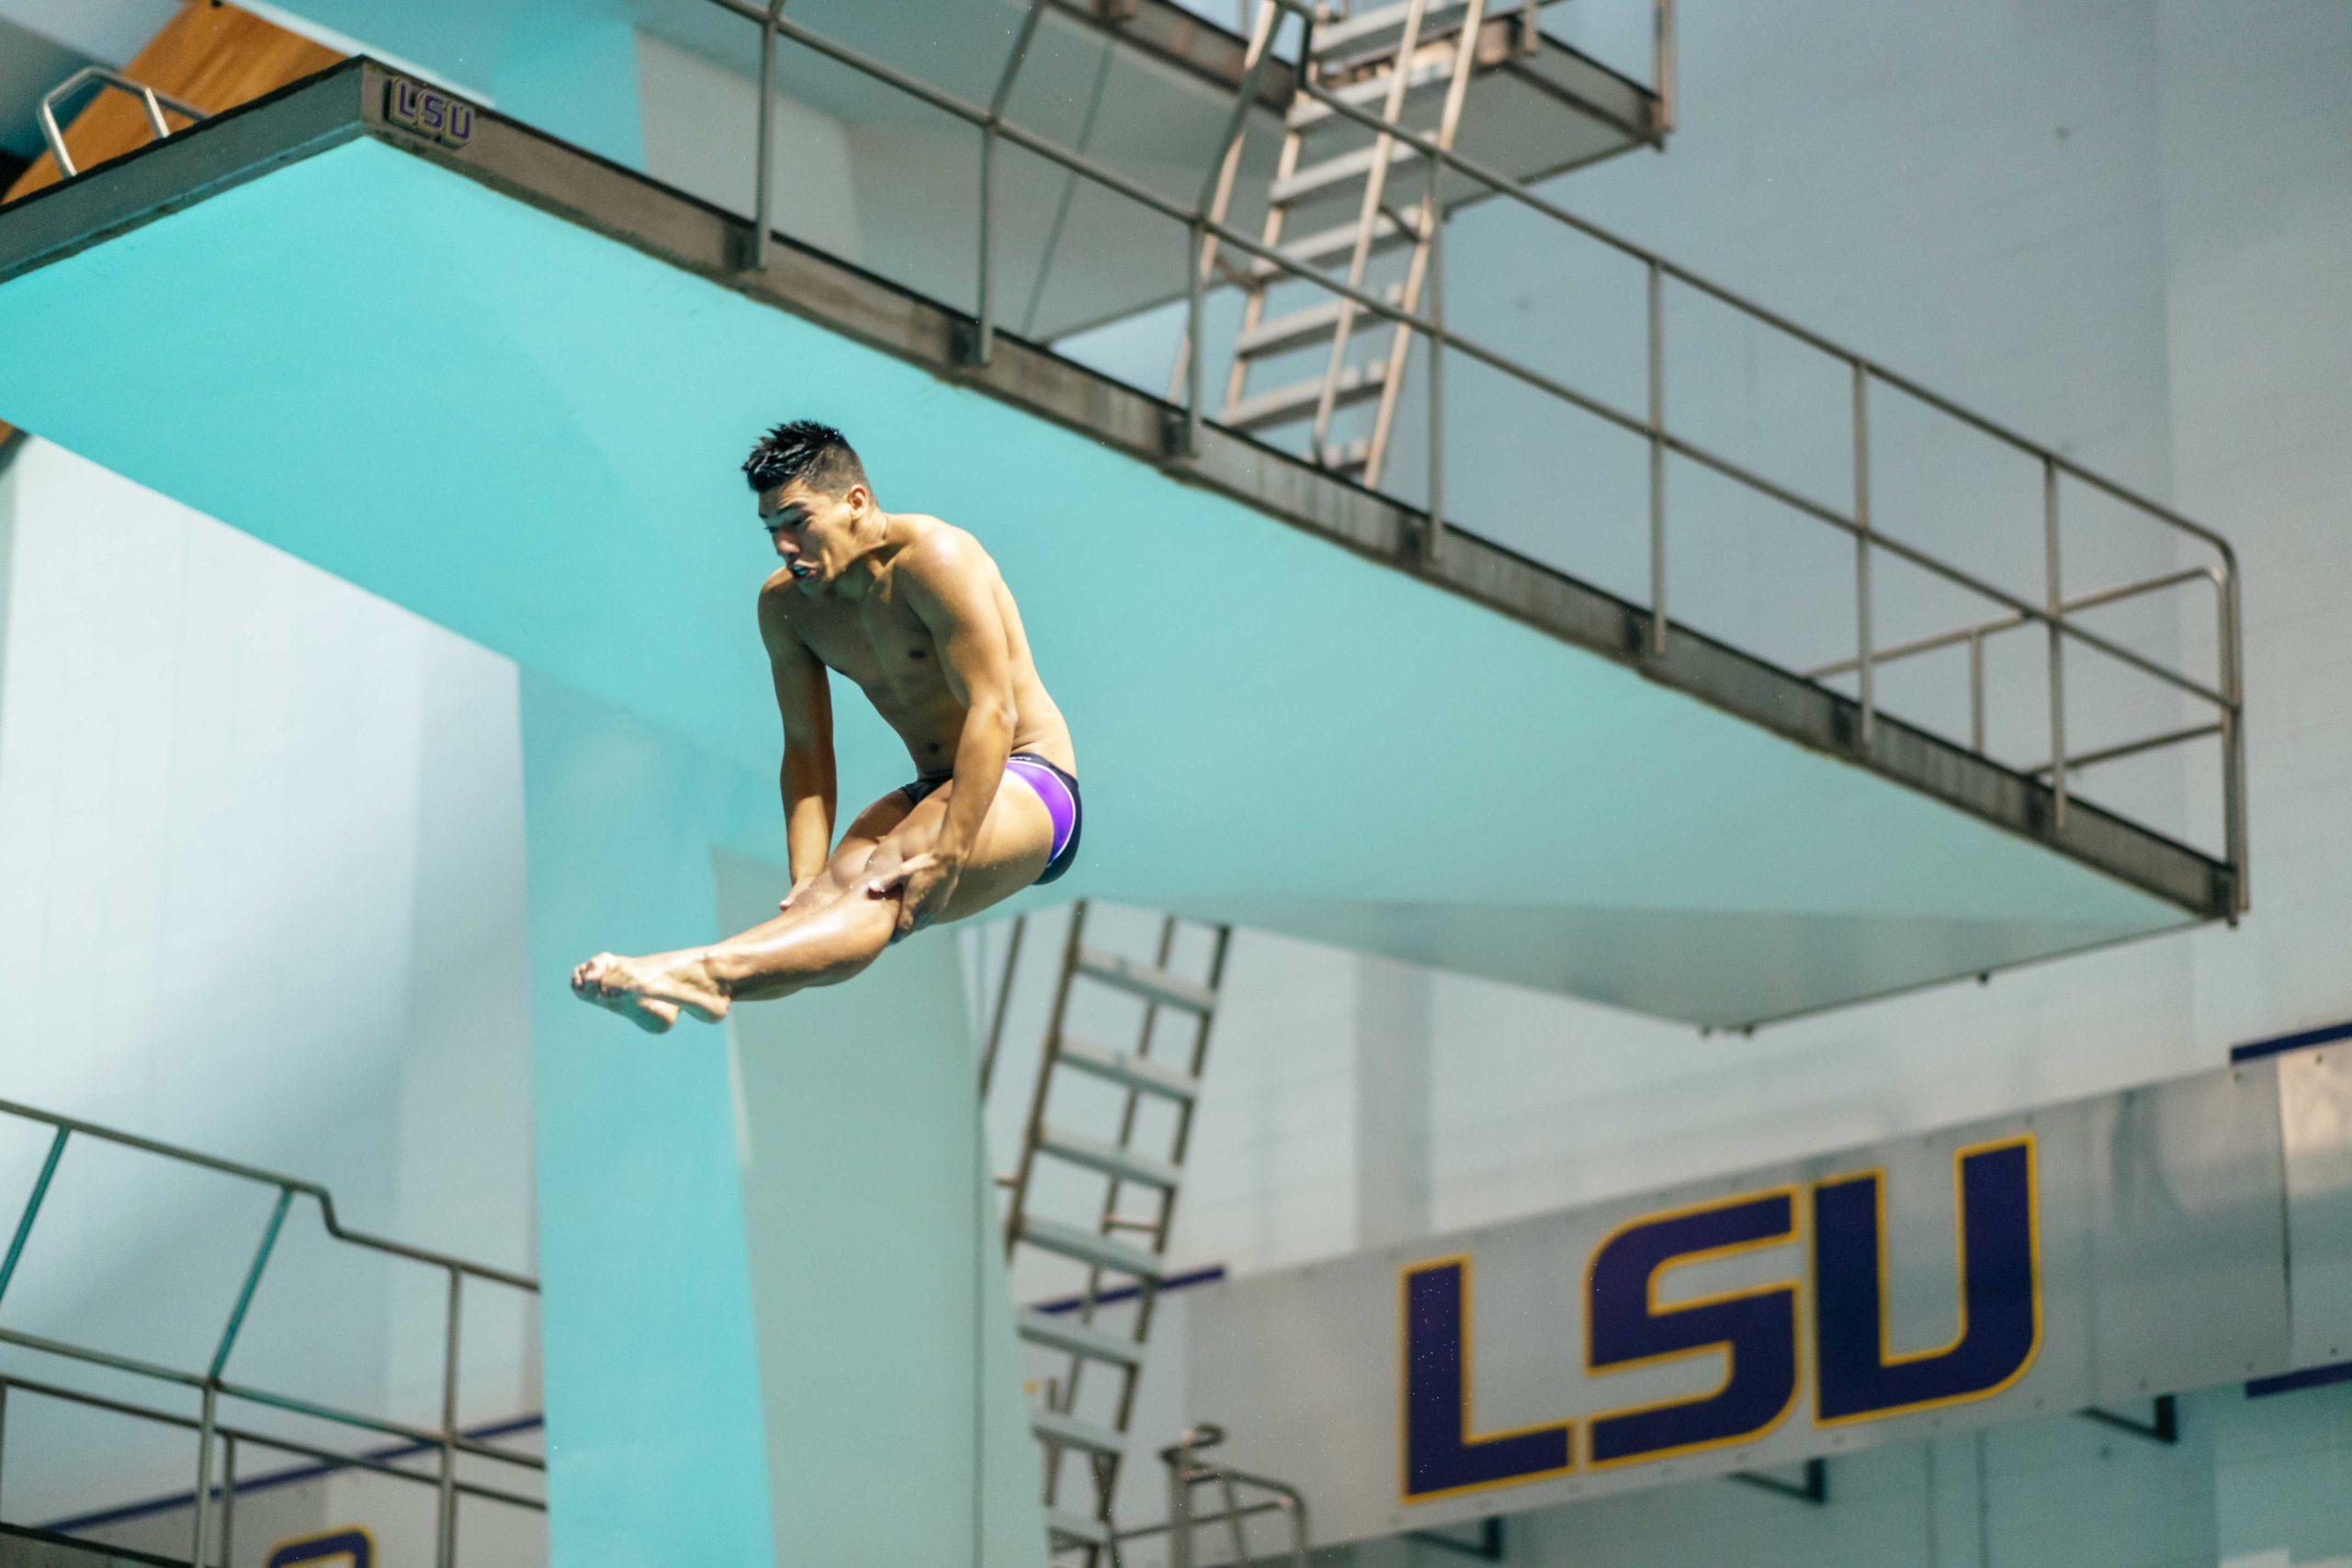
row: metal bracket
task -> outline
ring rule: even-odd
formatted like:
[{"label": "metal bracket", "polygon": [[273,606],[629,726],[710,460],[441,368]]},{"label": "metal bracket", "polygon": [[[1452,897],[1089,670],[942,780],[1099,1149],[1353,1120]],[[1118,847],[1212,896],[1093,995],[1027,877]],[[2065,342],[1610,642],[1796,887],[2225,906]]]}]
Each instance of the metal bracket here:
[{"label": "metal bracket", "polygon": [[1812,1458],[1804,1462],[1804,1483],[1796,1483],[1765,1473],[1745,1471],[1730,1472],[1729,1479],[1792,1498],[1815,1506],[1826,1506],[1829,1500],[1826,1473],[1826,1461],[1821,1458]]},{"label": "metal bracket", "polygon": [[2154,1397],[2152,1420],[2144,1422],[2095,1406],[2084,1408],[2076,1413],[2084,1417],[2162,1445],[2175,1446],[2179,1439],[2177,1401],[2174,1395],[2166,1394]]},{"label": "metal bracket", "polygon": [[1498,1517],[1488,1517],[1479,1521],[1479,1535],[1474,1543],[1430,1531],[1419,1530],[1407,1532],[1405,1539],[1451,1553],[1480,1561],[1498,1562],[1505,1561],[1506,1550],[1503,1520]]}]

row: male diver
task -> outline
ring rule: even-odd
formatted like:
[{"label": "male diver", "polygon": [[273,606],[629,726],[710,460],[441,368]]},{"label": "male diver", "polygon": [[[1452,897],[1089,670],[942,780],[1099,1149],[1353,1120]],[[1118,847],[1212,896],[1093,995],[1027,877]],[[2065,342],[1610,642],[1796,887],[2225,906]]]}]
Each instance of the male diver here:
[{"label": "male diver", "polygon": [[[775,918],[713,945],[632,959],[602,952],[573,969],[574,992],[657,1033],[672,1027],[682,1010],[716,1021],[738,1000],[771,998],[852,978],[896,940],[931,924],[962,919],[1066,871],[1079,850],[1080,806],[1070,731],[1036,672],[1019,612],[995,563],[970,535],[934,517],[881,510],[858,457],[837,429],[801,420],[771,429],[742,466],[781,567],[761,587],[757,615],[786,734],[781,779],[792,885]],[[829,670],[853,681],[909,748],[918,776],[866,807],[833,845],[837,796]]]}]

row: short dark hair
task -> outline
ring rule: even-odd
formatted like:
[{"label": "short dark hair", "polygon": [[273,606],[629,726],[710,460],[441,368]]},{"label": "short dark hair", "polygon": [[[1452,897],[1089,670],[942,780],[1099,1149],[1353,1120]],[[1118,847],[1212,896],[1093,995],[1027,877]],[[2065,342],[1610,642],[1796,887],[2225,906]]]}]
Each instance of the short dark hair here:
[{"label": "short dark hair", "polygon": [[837,428],[814,421],[799,420],[777,424],[757,442],[741,468],[754,493],[763,493],[798,479],[822,493],[837,497],[855,484],[870,484],[858,456]]}]

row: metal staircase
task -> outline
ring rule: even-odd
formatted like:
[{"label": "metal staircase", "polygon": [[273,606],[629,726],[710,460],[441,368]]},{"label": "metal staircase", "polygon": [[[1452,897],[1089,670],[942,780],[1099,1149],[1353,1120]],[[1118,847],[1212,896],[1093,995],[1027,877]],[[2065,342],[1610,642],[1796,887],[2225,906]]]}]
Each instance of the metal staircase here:
[{"label": "metal staircase", "polygon": [[[1072,908],[1015,1171],[1001,1179],[1009,1190],[1004,1235],[1009,1260],[1027,1247],[1051,1254],[1083,1271],[1076,1297],[1046,1310],[1023,1309],[1016,1319],[1021,1338],[1068,1360],[1064,1372],[1047,1379],[1030,1419],[1041,1448],[1050,1540],[1057,1561],[1118,1561],[1111,1511],[1165,1258],[1230,938],[1229,927],[1209,925],[1205,979],[1189,979],[1171,971],[1182,921],[1164,916],[1151,961],[1138,961],[1087,943],[1088,904]],[[1073,993],[1080,988],[1125,994],[1142,1004],[1132,1049],[1079,1038],[1068,1032]],[[1104,1179],[1098,1205],[1081,1218],[1040,1213],[1038,1177],[1055,1165]],[[1100,1114],[1107,1102],[1116,1125],[1080,1132],[1076,1121],[1089,1110]],[[1054,1091],[1076,1078],[1097,1086],[1092,1096]],[[1074,1467],[1090,1491],[1067,1485],[1065,1472]],[[1090,1368],[1111,1380],[1107,1389],[1087,1381]]]},{"label": "metal staircase", "polygon": [[[1306,450],[1317,463],[1374,487],[1387,455],[1413,331],[1402,321],[1374,320],[1351,298],[1329,295],[1261,257],[1237,269],[1245,291],[1243,316],[1218,420],[1230,428],[1260,434],[1306,428]],[[1265,248],[1409,314],[1418,310],[1437,265],[1440,192],[1433,160],[1418,149],[1303,92],[1290,107],[1261,236]],[[1450,151],[1454,147],[1487,0],[1406,0],[1362,10],[1341,0],[1318,8],[1301,44],[1306,79],[1348,106]],[[1284,3],[1261,0],[1252,51],[1268,48]],[[1211,221],[1226,222],[1234,192],[1230,176],[1219,178],[1211,197]],[[1313,291],[1316,301],[1275,311],[1272,296]],[[1533,6],[1521,1],[1521,47],[1535,39]],[[1400,201],[1394,186],[1416,183],[1418,193]],[[1215,265],[1214,240],[1204,245],[1204,268]]]}]

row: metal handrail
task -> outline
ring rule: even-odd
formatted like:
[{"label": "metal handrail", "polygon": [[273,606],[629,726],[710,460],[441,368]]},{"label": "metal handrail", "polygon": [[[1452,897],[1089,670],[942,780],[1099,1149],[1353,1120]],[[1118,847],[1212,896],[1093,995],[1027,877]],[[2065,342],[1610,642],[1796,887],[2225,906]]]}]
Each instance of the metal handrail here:
[{"label": "metal handrail", "polygon": [[[979,129],[983,134],[978,297],[971,357],[986,364],[997,332],[989,275],[995,212],[990,168],[997,142],[1008,141],[1186,228],[1188,252],[1184,393],[1170,464],[1191,461],[1203,419],[1200,365],[1206,246],[1224,245],[1424,338],[1437,355],[1458,353],[1647,442],[1650,451],[1650,656],[1664,657],[1668,642],[1666,457],[1680,457],[1839,531],[1853,539],[1860,718],[1856,740],[1866,752],[1873,742],[1876,713],[1871,567],[1879,551],[1913,565],[2048,630],[2053,829],[2065,829],[2068,793],[2064,649],[2070,643],[2096,650],[2214,706],[2222,728],[2224,857],[2233,870],[2237,909],[2247,907],[2240,588],[2235,553],[2222,536],[2042,445],[1537,194],[1477,161],[1344,100],[1299,73],[1296,90],[1341,116],[1412,148],[1428,160],[1431,180],[1448,170],[1642,264],[1647,276],[1648,403],[1637,416],[1447,329],[1438,289],[1424,314],[1410,313],[1363,289],[1322,275],[1192,206],[1156,192],[1005,118],[1005,106],[1046,0],[1034,0],[989,107],[969,102],[747,0],[708,1],[763,27],[764,50],[781,37]],[[1664,285],[1672,280],[1846,365],[1851,381],[1854,496],[1850,513],[1804,496],[1667,428],[1663,380]],[[2038,602],[2021,597],[1872,526],[1870,512],[1869,409],[1873,387],[1897,391],[2035,459],[2043,476],[2043,591]],[[2222,629],[2214,681],[2199,681],[2074,623],[2061,584],[2060,479],[2080,482],[2216,553]],[[1429,521],[1419,548],[1433,555],[1442,538],[1442,380],[1432,375]],[[1670,6],[1657,19],[1657,69],[1670,73],[1674,58]],[[763,138],[758,176],[764,190],[770,151]],[[1266,0],[1295,10],[1297,0]]]},{"label": "metal handrail", "polygon": [[[329,1190],[317,1183],[1,1100],[0,1115],[48,1126],[54,1133],[0,1264],[0,1300],[16,1274],[70,1140],[77,1135],[275,1189],[277,1199],[206,1369],[201,1373],[0,1326],[1,1342],[199,1391],[201,1414],[194,1422],[174,1418],[199,1432],[190,1562],[201,1568],[206,1559],[214,1438],[227,1437],[230,1465],[239,1438],[300,1452],[304,1447],[222,1427],[217,1402],[224,1396],[364,1430],[399,1437],[439,1453],[437,1475],[421,1478],[437,1486],[435,1566],[450,1568],[456,1558],[456,1498],[482,1490],[457,1481],[456,1462],[460,1452],[544,1472],[544,1459],[503,1449],[463,1434],[458,1425],[462,1280],[469,1277],[537,1294],[540,1286],[527,1276],[353,1230],[340,1224]],[[441,1424],[431,1429],[282,1394],[231,1381],[224,1373],[296,1196],[314,1198],[330,1237],[369,1251],[443,1269],[447,1276]],[[39,1391],[67,1398],[81,1397],[41,1385]]]},{"label": "metal handrail", "polygon": [[63,178],[74,178],[79,173],[71,158],[54,111],[56,104],[92,83],[114,88],[141,97],[156,139],[165,139],[172,133],[163,116],[165,107],[189,120],[198,122],[207,118],[204,112],[187,103],[104,66],[93,65],[82,68],[42,96],[37,111],[43,136]]},{"label": "metal handrail", "polygon": [[[1136,1534],[1166,1532],[1170,1542],[1169,1568],[1194,1568],[1194,1530],[1204,1524],[1223,1523],[1228,1533],[1232,1568],[1248,1568],[1255,1560],[1248,1551],[1245,1519],[1271,1510],[1285,1515],[1290,1522],[1292,1568],[1308,1568],[1312,1540],[1306,1499],[1295,1486],[1273,1479],[1200,1459],[1201,1452],[1224,1441],[1227,1433],[1217,1423],[1201,1422],[1186,1427],[1176,1442],[1159,1451],[1168,1473],[1169,1520],[1163,1525]],[[1195,1514],[1192,1506],[1193,1488],[1206,1482],[1217,1484],[1224,1508],[1210,1514]],[[1245,1506],[1238,1495],[1244,1487],[1270,1494],[1264,1502]]]}]

